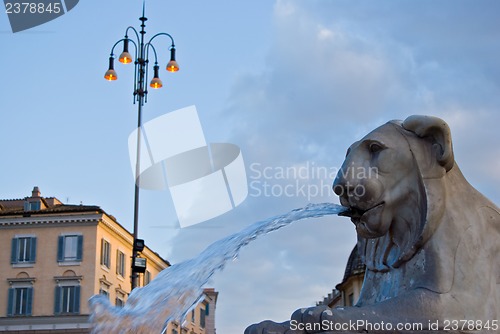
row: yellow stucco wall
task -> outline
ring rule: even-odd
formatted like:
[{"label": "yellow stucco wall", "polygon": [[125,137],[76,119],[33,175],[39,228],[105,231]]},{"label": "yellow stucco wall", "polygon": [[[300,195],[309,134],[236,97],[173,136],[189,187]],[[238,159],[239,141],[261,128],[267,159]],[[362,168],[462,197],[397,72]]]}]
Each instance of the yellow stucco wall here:
[{"label": "yellow stucco wall", "polygon": [[[132,237],[124,228],[107,215],[93,212],[76,216],[32,218],[16,218],[0,217],[0,224],[10,220],[14,223],[0,225],[0,273],[0,317],[7,317],[7,308],[9,281],[18,277],[28,276],[33,279],[33,297],[32,316],[54,316],[55,287],[58,283],[55,277],[76,275],[80,280],[81,293],[80,298],[80,314],[89,314],[87,300],[92,296],[98,293],[103,284],[107,286],[111,303],[115,305],[116,291],[125,293],[124,300],[126,302],[126,294],[130,292],[130,284]],[[58,236],[68,234],[83,235],[83,254],[81,262],[65,263],[57,263]],[[32,264],[11,264],[11,245],[12,239],[21,236],[36,236],[37,240],[36,251],[36,262]],[[151,280],[168,265],[160,257],[148,248],[144,249],[142,256],[147,258],[147,270],[151,272]],[[104,237],[111,244],[110,263],[110,268],[101,265],[101,241]],[[117,258],[117,249],[125,253],[125,272],[123,276],[118,275],[116,270]],[[141,275],[140,284],[142,285],[144,275]]]},{"label": "yellow stucco wall", "polygon": [[[57,284],[55,277],[68,275],[70,270],[78,276],[82,276],[81,283],[81,301],[87,300],[94,293],[93,280],[95,269],[92,259],[95,255],[95,224],[83,223],[78,225],[72,224],[65,225],[61,224],[19,225],[0,229],[0,246],[2,250],[0,254],[0,298],[0,316],[6,316],[9,284],[8,279],[13,279],[26,273],[30,278],[34,278],[33,286],[34,290],[33,301],[33,316],[54,315],[55,288]],[[57,262],[57,248],[58,236],[65,234],[83,234],[83,260],[77,265],[64,265]],[[36,263],[28,265],[11,265],[10,261],[11,255],[11,241],[14,237],[32,235],[37,237]],[[80,310],[82,314],[88,313],[87,303],[82,301]]]}]

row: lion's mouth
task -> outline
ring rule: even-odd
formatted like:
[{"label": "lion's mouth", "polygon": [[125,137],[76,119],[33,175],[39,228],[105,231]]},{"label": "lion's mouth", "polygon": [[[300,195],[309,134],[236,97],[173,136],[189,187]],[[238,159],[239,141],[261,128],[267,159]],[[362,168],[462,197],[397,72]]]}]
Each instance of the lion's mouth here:
[{"label": "lion's mouth", "polygon": [[363,210],[359,208],[352,206],[350,207],[345,211],[339,214],[339,216],[343,216],[350,217],[352,222],[356,224],[360,221],[361,217],[372,210],[373,210],[385,204],[385,202],[381,202],[381,203],[375,205],[369,208],[370,209]]}]

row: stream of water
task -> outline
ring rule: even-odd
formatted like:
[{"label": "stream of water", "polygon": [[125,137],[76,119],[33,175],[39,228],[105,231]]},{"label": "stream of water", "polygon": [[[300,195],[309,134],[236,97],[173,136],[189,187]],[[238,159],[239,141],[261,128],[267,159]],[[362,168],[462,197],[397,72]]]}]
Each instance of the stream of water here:
[{"label": "stream of water", "polygon": [[296,221],[308,218],[315,218],[342,213],[347,209],[339,205],[328,203],[310,204],[302,208],[252,224],[239,232],[228,236],[213,243],[196,257],[173,265],[163,271],[145,287],[133,289],[124,307],[117,307],[112,305],[107,297],[100,295],[93,296],[89,301],[91,313],[90,321],[93,327],[92,333],[123,334],[130,333],[143,334],[162,333],[170,321],[182,320],[188,312],[202,297],[204,287],[215,272],[223,269],[227,261],[236,258],[241,248],[260,236],[279,229]]}]

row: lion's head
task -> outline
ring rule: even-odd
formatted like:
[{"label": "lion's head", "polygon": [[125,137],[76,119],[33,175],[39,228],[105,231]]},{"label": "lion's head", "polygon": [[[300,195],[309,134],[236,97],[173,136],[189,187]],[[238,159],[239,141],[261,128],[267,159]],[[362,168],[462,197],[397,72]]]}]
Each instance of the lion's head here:
[{"label": "lion's head", "polygon": [[433,182],[440,179],[454,166],[454,161],[449,126],[439,118],[427,116],[412,116],[403,121],[391,121],[374,130],[360,140],[351,145],[347,152],[346,158],[333,184],[333,190],[340,198],[341,204],[350,208],[349,214],[356,227],[360,252],[368,268],[377,271],[383,271],[400,266],[404,262],[411,258],[436,227],[426,223],[437,219],[428,220],[429,215],[435,216],[440,214],[438,207],[434,205],[436,198],[429,198],[427,188],[432,186]]}]

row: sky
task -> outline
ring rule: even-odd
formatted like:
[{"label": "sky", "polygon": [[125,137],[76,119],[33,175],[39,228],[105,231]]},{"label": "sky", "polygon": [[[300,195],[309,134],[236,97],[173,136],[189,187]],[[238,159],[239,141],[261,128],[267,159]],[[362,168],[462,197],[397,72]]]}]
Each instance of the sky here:
[{"label": "sky", "polygon": [[[213,242],[258,221],[311,203],[339,202],[329,188],[350,144],[376,127],[392,119],[403,119],[415,113],[441,117],[451,126],[456,161],[471,184],[497,204],[500,200],[500,150],[498,125],[500,121],[500,2],[491,0],[397,1],[256,0],[252,1],[211,0],[146,1],[147,35],[165,31],[174,37],[180,71],[172,74],[163,70],[169,56],[167,39],[155,39],[164,87],[150,93],[143,112],[144,122],[186,106],[196,105],[207,142],[233,143],[240,147],[247,170],[249,193],[247,199],[232,211],[201,224],[180,230],[170,192],[141,190],[139,237],[173,264],[195,256]],[[38,185],[44,197],[58,197],[63,203],[98,205],[131,231],[132,227],[134,187],[126,140],[137,124],[137,105],[132,104],[133,68],[115,64],[119,79],[110,83],[103,79],[112,45],[123,36],[128,25],[138,28],[142,1],[102,1],[81,1],[73,10],[55,20],[23,32],[12,34],[6,13],[0,14],[1,63],[0,138],[3,143],[0,179],[0,198],[24,198]],[[354,228],[347,218],[332,217],[298,222],[254,241],[242,250],[240,256],[214,277],[210,285],[220,292],[215,316],[218,334],[242,333],[247,325],[266,319],[285,321],[298,308],[313,305],[341,281],[348,256],[356,241]],[[285,195],[283,188],[293,189]]]}]

